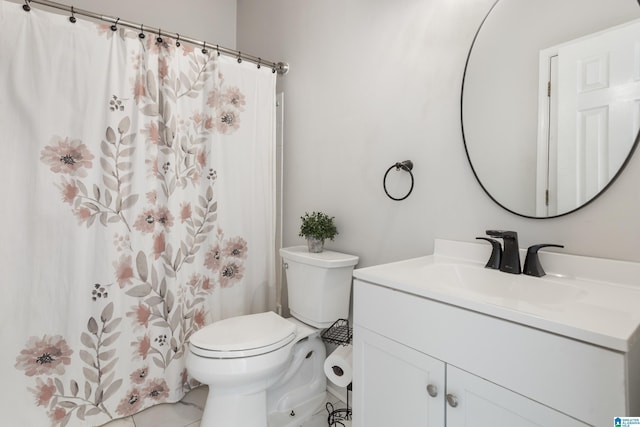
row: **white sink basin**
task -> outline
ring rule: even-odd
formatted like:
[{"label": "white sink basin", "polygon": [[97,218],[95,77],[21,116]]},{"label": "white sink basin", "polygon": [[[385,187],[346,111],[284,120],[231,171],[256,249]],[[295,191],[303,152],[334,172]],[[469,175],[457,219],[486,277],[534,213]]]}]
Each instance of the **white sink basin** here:
[{"label": "white sink basin", "polygon": [[483,268],[491,249],[485,244],[436,240],[435,253],[429,256],[353,270],[356,279],[475,311],[619,351],[627,351],[632,344],[640,340],[640,263],[592,258],[554,253],[540,253],[540,259],[548,274],[541,278],[523,275],[518,275]]},{"label": "white sink basin", "polygon": [[462,264],[444,263],[435,263],[424,267],[422,273],[425,281],[435,288],[459,295],[482,299],[490,303],[494,303],[498,300],[510,300],[514,302],[555,307],[586,297],[587,291],[578,287],[555,280],[550,276],[540,278],[523,275],[515,275],[481,267]]}]

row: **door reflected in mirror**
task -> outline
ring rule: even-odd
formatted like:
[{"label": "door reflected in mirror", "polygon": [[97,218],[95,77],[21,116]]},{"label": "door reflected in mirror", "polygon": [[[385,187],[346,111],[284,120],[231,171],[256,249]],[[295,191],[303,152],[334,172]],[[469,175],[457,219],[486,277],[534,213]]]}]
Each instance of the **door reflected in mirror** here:
[{"label": "door reflected in mirror", "polygon": [[615,180],[635,148],[640,127],[640,8],[635,0],[497,0],[479,29],[468,57],[463,86],[461,106],[462,125],[466,151],[475,175],[487,194],[502,207],[521,216],[540,218],[559,216],[572,212],[593,200]]}]

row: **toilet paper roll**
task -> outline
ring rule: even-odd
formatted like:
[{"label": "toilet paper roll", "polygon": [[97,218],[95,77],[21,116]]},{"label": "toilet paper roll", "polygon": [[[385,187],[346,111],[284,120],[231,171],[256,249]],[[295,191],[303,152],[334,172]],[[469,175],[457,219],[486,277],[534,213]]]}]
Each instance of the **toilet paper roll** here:
[{"label": "toilet paper roll", "polygon": [[352,376],[353,372],[352,367],[352,353],[353,349],[351,344],[344,346],[340,346],[335,350],[325,359],[324,368],[325,374],[330,381],[340,387],[345,387],[352,382]]}]

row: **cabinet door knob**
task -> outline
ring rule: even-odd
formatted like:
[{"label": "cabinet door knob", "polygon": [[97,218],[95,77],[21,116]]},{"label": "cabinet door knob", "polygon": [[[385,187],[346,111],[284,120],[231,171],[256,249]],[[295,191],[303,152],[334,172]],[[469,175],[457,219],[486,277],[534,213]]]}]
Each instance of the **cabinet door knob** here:
[{"label": "cabinet door knob", "polygon": [[434,398],[438,396],[438,391],[437,386],[433,385],[434,384],[429,384],[427,387],[427,391],[429,395],[430,396]]},{"label": "cabinet door knob", "polygon": [[449,405],[454,408],[458,406],[458,401],[456,396],[452,394],[447,394],[446,397],[446,399]]}]

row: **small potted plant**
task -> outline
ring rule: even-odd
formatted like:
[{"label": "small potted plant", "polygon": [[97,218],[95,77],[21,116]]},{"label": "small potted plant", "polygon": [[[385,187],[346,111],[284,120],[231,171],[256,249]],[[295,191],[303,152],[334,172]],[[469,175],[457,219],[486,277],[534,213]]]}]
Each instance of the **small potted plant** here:
[{"label": "small potted plant", "polygon": [[330,217],[324,213],[315,211],[310,214],[307,211],[301,218],[302,222],[301,224],[299,236],[305,237],[307,240],[309,252],[318,253],[323,251],[324,243],[325,239],[333,240],[338,233],[337,229],[333,221],[335,217]]}]

